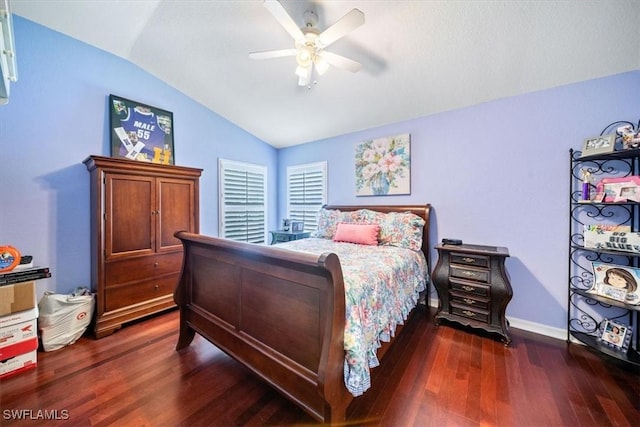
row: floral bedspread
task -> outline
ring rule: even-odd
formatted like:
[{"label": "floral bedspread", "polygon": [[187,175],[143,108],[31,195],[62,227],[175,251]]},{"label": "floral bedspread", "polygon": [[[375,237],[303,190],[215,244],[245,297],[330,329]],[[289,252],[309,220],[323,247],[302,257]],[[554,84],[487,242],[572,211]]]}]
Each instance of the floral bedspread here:
[{"label": "floral bedspread", "polygon": [[344,279],[346,306],[346,319],[344,337],[345,356],[344,377],[347,389],[355,396],[363,394],[370,386],[370,369],[380,365],[375,353],[383,341],[389,341],[394,334],[397,325],[402,324],[418,302],[418,293],[426,288],[428,273],[426,260],[422,252],[390,246],[370,246],[339,242],[320,238],[309,238],[278,244],[278,247],[315,254],[332,252],[339,256]]}]

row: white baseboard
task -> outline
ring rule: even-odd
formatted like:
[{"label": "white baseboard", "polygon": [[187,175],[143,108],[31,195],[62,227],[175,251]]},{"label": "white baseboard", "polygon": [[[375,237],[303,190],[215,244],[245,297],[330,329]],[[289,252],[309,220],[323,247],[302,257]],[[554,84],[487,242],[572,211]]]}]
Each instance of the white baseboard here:
[{"label": "white baseboard", "polygon": [[[566,329],[558,328],[512,317],[508,317],[510,327],[516,328],[562,340],[567,340],[567,333]],[[438,298],[433,296],[429,298],[429,305],[434,308],[438,308]]]}]

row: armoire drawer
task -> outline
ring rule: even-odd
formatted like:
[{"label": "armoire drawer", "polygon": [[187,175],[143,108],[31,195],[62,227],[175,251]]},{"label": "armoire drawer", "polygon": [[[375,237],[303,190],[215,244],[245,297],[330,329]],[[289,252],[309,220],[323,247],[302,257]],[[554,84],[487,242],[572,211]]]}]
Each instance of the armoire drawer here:
[{"label": "armoire drawer", "polygon": [[109,288],[115,285],[120,285],[131,282],[143,280],[150,277],[180,272],[182,267],[182,260],[183,256],[182,252],[177,252],[165,254],[135,258],[106,263],[105,266],[105,287]]},{"label": "armoire drawer", "polygon": [[169,294],[172,294],[179,279],[179,273],[176,273],[139,282],[136,282],[121,286],[114,286],[105,290],[105,307],[106,311],[110,311],[115,310]]}]

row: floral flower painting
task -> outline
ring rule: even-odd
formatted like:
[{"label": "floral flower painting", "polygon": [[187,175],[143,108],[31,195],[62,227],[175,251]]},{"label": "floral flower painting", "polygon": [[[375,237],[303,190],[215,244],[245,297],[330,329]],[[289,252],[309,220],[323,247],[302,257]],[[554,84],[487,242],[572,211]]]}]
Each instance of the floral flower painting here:
[{"label": "floral flower painting", "polygon": [[356,196],[410,194],[410,134],[402,134],[397,136],[374,139],[362,142],[357,145],[355,158],[356,164]]}]

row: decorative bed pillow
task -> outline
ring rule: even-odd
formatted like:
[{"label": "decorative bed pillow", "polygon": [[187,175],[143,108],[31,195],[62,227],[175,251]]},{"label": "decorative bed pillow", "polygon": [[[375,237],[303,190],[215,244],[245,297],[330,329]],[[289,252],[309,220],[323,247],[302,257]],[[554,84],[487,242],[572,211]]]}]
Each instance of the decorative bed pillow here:
[{"label": "decorative bed pillow", "polygon": [[395,212],[385,213],[369,210],[362,210],[360,216],[361,221],[365,223],[376,224],[380,224],[379,240],[379,244],[406,248],[417,251],[422,248],[423,229],[425,222],[422,218],[410,212]]},{"label": "decorative bed pillow", "polygon": [[359,215],[358,211],[341,212],[340,210],[332,209],[327,209],[321,208],[318,214],[318,229],[314,232],[313,237],[331,239],[333,238],[336,232],[337,225],[340,223],[351,223],[358,222]]},{"label": "decorative bed pillow", "polygon": [[341,223],[339,223],[336,228],[336,232],[333,238],[334,241],[345,242],[367,245],[371,245],[378,246],[378,234],[380,230],[380,226],[376,224]]}]

